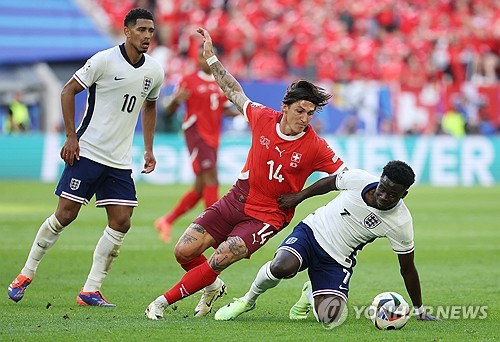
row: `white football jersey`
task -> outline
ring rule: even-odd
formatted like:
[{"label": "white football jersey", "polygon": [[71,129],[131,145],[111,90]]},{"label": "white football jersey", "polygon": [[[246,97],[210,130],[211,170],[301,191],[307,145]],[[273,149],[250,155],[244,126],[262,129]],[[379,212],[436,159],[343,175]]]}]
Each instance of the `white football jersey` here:
[{"label": "white football jersey", "polygon": [[88,95],[86,111],[82,121],[77,130],[77,135],[79,139],[80,155],[105,165],[121,169],[130,169],[132,160],[131,151],[133,137],[140,110],[146,99],[153,101],[158,99],[164,76],[163,70],[159,63],[147,54],[143,54],[143,58],[133,66],[125,52],[124,44],[106,50],[100,51],[90,58],[82,68],[75,72],[73,76],[83,87],[88,89]]},{"label": "white football jersey", "polygon": [[345,267],[351,267],[358,251],[362,249],[367,243],[373,242],[376,238],[383,237],[388,238],[395,253],[402,254],[411,253],[414,249],[412,216],[402,199],[394,208],[387,210],[381,210],[368,206],[363,199],[363,194],[377,186],[380,179],[363,170],[353,169],[337,175],[336,185],[340,192],[337,197],[324,206],[317,209],[314,213],[309,215],[303,220],[312,230],[315,238],[319,244],[332,258]]}]

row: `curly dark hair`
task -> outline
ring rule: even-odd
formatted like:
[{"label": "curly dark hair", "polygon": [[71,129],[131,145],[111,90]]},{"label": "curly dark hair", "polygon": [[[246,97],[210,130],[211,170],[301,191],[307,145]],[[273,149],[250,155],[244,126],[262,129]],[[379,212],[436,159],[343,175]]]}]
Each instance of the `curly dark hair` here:
[{"label": "curly dark hair", "polygon": [[326,92],[323,88],[319,87],[308,81],[304,80],[296,80],[289,85],[286,92],[284,97],[282,103],[286,105],[290,105],[296,102],[301,100],[305,100],[310,102],[316,105],[316,110],[318,111],[328,104],[328,102],[332,95]]},{"label": "curly dark hair", "polygon": [[154,21],[154,17],[152,13],[148,10],[143,8],[135,8],[131,10],[130,10],[125,17],[124,22],[124,26],[133,26],[137,23],[137,19],[145,19]]},{"label": "curly dark hair", "polygon": [[382,176],[386,176],[393,182],[398,184],[403,185],[409,188],[415,181],[415,175],[413,169],[406,163],[402,161],[398,160],[393,160],[386,164],[386,165],[383,169]]}]

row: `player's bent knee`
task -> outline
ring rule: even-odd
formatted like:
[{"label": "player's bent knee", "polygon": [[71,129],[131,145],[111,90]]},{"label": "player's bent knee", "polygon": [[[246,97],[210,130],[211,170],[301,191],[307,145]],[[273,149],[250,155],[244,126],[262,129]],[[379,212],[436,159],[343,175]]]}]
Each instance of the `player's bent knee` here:
[{"label": "player's bent knee", "polygon": [[184,245],[176,245],[174,249],[174,255],[178,263],[185,263],[200,255],[200,253],[196,250],[189,248]]},{"label": "player's bent knee", "polygon": [[298,270],[298,265],[292,262],[291,264],[289,260],[282,258],[276,258],[271,262],[270,269],[272,275],[278,279],[289,278],[291,278],[295,276]]},{"label": "player's bent knee", "polygon": [[65,227],[72,223],[77,217],[79,212],[75,212],[66,210],[56,211],[56,217],[58,221],[61,225]]}]

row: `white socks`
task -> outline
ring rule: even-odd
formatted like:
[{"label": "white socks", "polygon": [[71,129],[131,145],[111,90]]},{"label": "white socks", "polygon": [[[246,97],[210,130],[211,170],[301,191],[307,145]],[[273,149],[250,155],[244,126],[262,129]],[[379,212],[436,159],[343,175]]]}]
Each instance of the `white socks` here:
[{"label": "white socks", "polygon": [[222,285],[222,281],[221,279],[217,277],[215,281],[211,284],[205,287],[205,290],[210,291],[216,290],[216,289]]},{"label": "white socks", "polygon": [[31,279],[34,278],[37,268],[43,257],[50,248],[55,244],[64,228],[59,222],[54,214],[46,219],[40,227],[32,246],[25,265],[21,271],[21,273]]},{"label": "white socks", "polygon": [[156,300],[155,298],[155,301],[160,303],[165,307],[167,307],[169,304],[167,300],[164,295],[160,295]]},{"label": "white socks", "polygon": [[260,268],[255,279],[250,288],[243,298],[251,305],[253,305],[259,296],[269,289],[273,288],[279,284],[280,280],[273,276],[270,270],[271,261],[269,261]]},{"label": "white socks", "polygon": [[126,233],[124,233],[114,230],[107,225],[103,234],[96,246],[93,256],[93,263],[86,282],[83,288],[83,292],[94,292],[99,291],[103,281],[107,274],[110,268],[112,263],[118,255],[120,246],[123,242]]}]

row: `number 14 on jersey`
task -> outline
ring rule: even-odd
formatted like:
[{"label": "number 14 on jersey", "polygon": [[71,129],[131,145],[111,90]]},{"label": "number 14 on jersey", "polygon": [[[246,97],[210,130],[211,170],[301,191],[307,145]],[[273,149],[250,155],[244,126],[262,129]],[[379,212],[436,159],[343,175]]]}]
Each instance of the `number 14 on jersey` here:
[{"label": "number 14 on jersey", "polygon": [[280,183],[284,181],[284,177],[280,174],[280,171],[282,167],[282,164],[279,164],[276,169],[274,167],[275,163],[273,160],[269,160],[267,163],[268,166],[269,164],[269,174],[268,179],[272,181],[274,179],[278,180],[279,184]]}]

